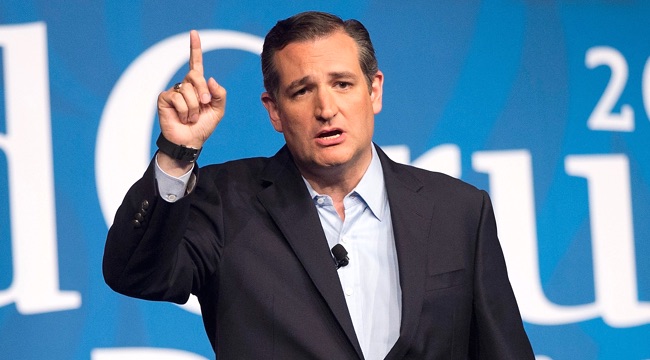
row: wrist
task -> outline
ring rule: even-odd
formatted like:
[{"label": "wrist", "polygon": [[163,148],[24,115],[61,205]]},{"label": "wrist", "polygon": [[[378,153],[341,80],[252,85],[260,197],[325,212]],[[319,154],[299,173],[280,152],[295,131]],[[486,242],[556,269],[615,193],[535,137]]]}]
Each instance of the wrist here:
[{"label": "wrist", "polygon": [[177,160],[162,152],[158,151],[155,155],[155,160],[158,167],[165,173],[171,176],[175,177],[179,177],[185,174],[192,169],[194,163],[186,161],[181,161]]},{"label": "wrist", "polygon": [[172,159],[182,162],[195,163],[201,151],[201,148],[188,147],[184,145],[178,145],[172,142],[165,138],[161,132],[156,142],[157,147],[158,145],[159,152],[166,155]]}]

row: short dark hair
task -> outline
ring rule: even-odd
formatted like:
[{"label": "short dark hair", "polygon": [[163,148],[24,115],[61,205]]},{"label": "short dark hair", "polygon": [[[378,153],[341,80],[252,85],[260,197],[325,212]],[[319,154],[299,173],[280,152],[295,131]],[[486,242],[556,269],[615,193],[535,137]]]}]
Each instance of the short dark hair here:
[{"label": "short dark hair", "polygon": [[378,71],[378,67],[374,49],[368,32],[362,23],[354,19],[344,21],[338,16],[323,12],[309,11],[297,14],[284,20],[278,21],[265,37],[261,59],[262,71],[265,89],[273,98],[277,98],[279,87],[279,75],[274,63],[274,55],[290,43],[312,40],[330,35],[338,31],[343,31],[353,39],[359,48],[359,57],[360,65],[370,91],[374,77]]}]

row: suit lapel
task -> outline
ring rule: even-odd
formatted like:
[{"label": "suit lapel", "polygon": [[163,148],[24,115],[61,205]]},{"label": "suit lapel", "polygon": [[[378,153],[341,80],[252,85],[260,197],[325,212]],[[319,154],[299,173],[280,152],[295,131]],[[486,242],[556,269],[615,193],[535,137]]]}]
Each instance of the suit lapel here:
[{"label": "suit lapel", "polygon": [[258,194],[258,198],[284,235],[296,255],[344,331],[360,358],[363,358],[360,346],[358,342],[336,270],[330,254],[330,250],[316,209],[311,199],[308,191],[294,163],[288,150],[284,147],[272,159],[263,174],[263,180],[268,182],[268,186]]},{"label": "suit lapel", "polygon": [[426,269],[426,252],[427,237],[431,226],[432,212],[433,207],[430,201],[419,192],[423,187],[422,183],[411,174],[400,169],[398,165],[389,159],[379,148],[378,151],[382,164],[392,217],[399,271],[400,284],[402,293],[402,314],[399,338],[385,359],[399,359],[403,357],[412,341],[418,326],[424,298]]}]

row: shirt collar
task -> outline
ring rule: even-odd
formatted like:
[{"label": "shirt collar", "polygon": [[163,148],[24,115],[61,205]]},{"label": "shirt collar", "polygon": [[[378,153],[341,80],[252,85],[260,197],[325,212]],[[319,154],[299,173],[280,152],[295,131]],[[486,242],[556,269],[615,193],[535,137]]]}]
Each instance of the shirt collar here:
[{"label": "shirt collar", "polygon": [[[372,144],[372,158],[369,166],[359,183],[348,195],[356,193],[367,205],[373,214],[379,221],[383,221],[388,207],[388,201],[381,162],[379,158],[374,144]],[[312,187],[307,180],[303,177],[305,183],[312,199],[316,199],[319,195]]]},{"label": "shirt collar", "polygon": [[388,203],[383,174],[382,166],[373,143],[372,150],[372,160],[366,172],[357,186],[352,192],[356,192],[366,203],[372,212],[378,220],[383,221]]}]

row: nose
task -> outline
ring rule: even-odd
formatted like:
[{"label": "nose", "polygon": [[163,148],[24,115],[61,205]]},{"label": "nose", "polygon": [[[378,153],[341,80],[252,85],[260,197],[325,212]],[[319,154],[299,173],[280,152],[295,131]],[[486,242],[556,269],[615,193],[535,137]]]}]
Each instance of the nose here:
[{"label": "nose", "polygon": [[325,122],[330,120],[335,117],[338,113],[338,109],[334,95],[327,90],[320,90],[316,98],[315,115],[318,120]]}]

